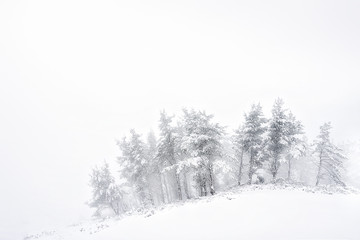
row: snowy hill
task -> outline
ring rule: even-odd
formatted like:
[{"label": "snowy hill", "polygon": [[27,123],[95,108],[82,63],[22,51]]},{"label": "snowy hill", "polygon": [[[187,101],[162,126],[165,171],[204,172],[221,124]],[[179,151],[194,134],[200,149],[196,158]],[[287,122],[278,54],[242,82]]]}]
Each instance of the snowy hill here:
[{"label": "snowy hill", "polygon": [[120,218],[115,218],[103,220],[95,220],[70,226],[54,231],[50,231],[28,236],[24,239],[56,240],[55,239],[73,240],[136,239],[232,239],[360,239],[360,230],[358,223],[360,212],[360,195],[354,191],[346,190],[282,186],[265,185],[267,186],[248,186],[234,189],[228,192],[224,192],[212,197],[191,200],[187,202],[174,204],[159,209]]}]

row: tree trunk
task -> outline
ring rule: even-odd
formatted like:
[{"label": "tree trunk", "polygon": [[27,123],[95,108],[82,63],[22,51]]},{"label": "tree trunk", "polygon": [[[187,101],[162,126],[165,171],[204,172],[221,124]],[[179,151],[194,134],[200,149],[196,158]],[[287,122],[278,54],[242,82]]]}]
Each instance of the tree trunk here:
[{"label": "tree trunk", "polygon": [[275,160],[274,158],[273,169],[272,174],[273,180],[272,180],[274,184],[276,182],[277,170],[276,171],[277,166],[276,168],[277,162],[276,158]]},{"label": "tree trunk", "polygon": [[166,176],[163,176],[165,191],[166,193],[167,203],[170,203],[171,202],[171,198],[169,194],[170,190],[169,191],[169,187],[167,183]]},{"label": "tree trunk", "polygon": [[278,172],[278,166],[279,156],[276,154],[275,154],[273,162],[272,174],[273,178],[273,183],[277,182],[276,181],[276,177]]},{"label": "tree trunk", "polygon": [[146,204],[144,205],[148,205],[148,203],[151,207],[155,206],[154,199],[152,194],[148,186],[145,188],[144,189],[145,198]]},{"label": "tree trunk", "polygon": [[317,177],[316,186],[318,186],[320,179],[321,174],[322,162],[322,152],[320,152],[320,158],[319,156],[320,159],[318,171]]},{"label": "tree trunk", "polygon": [[249,177],[248,184],[250,184],[251,186],[252,182],[252,177],[254,172],[253,171],[254,166],[253,153],[252,148],[250,151],[250,156],[249,167],[249,171],[248,175]]},{"label": "tree trunk", "polygon": [[243,164],[243,155],[244,151],[242,148],[240,159],[240,163],[238,177],[238,184],[240,187],[241,183],[242,172]]},{"label": "tree trunk", "polygon": [[215,194],[214,179],[213,172],[213,168],[212,164],[210,164],[209,169],[209,179],[210,183],[209,181],[210,191],[211,195],[214,195]]},{"label": "tree trunk", "polygon": [[186,173],[184,170],[183,177],[183,182],[185,195],[187,199],[190,199],[189,191],[188,189],[187,178]]},{"label": "tree trunk", "polygon": [[116,215],[119,215],[119,203],[118,202],[116,203],[110,203],[110,207],[114,212]]},{"label": "tree trunk", "polygon": [[179,174],[176,172],[176,169],[175,172],[175,176],[176,180],[177,190],[178,200],[183,200],[181,187],[180,178]]},{"label": "tree trunk", "polygon": [[195,178],[197,185],[197,189],[200,197],[203,196],[204,193],[203,188],[202,180],[201,176],[199,172],[196,172]]},{"label": "tree trunk", "polygon": [[165,198],[165,196],[163,184],[163,176],[160,170],[159,171],[160,183],[160,187],[162,202],[165,204],[166,203]]},{"label": "tree trunk", "polygon": [[290,157],[289,156],[288,163],[288,178],[287,176],[289,182],[291,179],[291,162],[292,158]]},{"label": "tree trunk", "polygon": [[207,196],[207,190],[206,181],[205,177],[202,177],[202,186],[203,196]]}]

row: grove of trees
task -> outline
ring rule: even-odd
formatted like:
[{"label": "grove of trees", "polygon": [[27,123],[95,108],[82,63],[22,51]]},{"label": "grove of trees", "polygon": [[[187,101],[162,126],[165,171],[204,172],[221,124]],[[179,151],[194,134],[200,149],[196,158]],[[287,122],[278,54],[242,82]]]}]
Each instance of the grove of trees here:
[{"label": "grove of trees", "polygon": [[320,132],[316,140],[312,143],[308,142],[303,130],[303,125],[289,110],[284,107],[284,102],[278,98],[273,105],[271,117],[265,118],[260,104],[252,105],[250,111],[244,114],[244,121],[239,128],[231,132],[227,132],[225,127],[214,121],[213,116],[201,111],[184,109],[180,117],[169,116],[165,111],[160,112],[158,137],[152,131],[145,138],[134,130],[130,130],[130,134],[117,142],[121,153],[117,160],[117,174],[111,174],[108,163],[104,162],[102,166],[94,168],[90,177],[90,184],[93,194],[89,206],[96,208],[96,213],[100,215],[103,210],[108,208],[116,215],[130,211],[145,209],[188,199],[217,194],[215,193],[239,185],[287,182],[292,183],[300,183],[308,185],[336,185],[345,186],[343,176],[346,157],[342,154],[342,150],[332,143],[330,135],[331,124],[327,123],[320,127]]}]

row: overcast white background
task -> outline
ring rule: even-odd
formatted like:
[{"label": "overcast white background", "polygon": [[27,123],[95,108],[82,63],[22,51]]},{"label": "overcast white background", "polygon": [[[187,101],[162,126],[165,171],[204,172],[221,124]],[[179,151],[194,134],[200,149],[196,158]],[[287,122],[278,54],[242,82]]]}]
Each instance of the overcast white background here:
[{"label": "overcast white background", "polygon": [[81,1],[77,0],[47,1],[26,1],[0,0],[0,239],[18,238],[30,230],[69,224],[89,217],[91,212],[84,203],[89,198],[88,175],[92,166],[105,159],[112,163],[119,153],[114,140],[120,138],[132,127],[145,134],[150,128],[156,129],[160,110],[165,109],[171,113],[180,113],[181,107],[194,107],[215,114],[216,119],[231,130],[238,126],[252,103],[261,102],[268,117],[273,101],[281,96],[287,105],[304,124],[309,137],[313,139],[323,121],[332,121],[334,141],[359,140],[360,124],[359,68],[360,64],[360,1],[114,1]]}]

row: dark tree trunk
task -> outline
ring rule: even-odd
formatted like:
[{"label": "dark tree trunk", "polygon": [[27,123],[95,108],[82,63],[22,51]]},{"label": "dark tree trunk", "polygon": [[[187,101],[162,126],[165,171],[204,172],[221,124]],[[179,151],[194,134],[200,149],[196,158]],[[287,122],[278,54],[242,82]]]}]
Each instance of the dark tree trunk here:
[{"label": "dark tree trunk", "polygon": [[204,176],[202,180],[202,184],[203,188],[202,186],[203,190],[203,196],[207,196],[208,194],[206,183],[206,180]]},{"label": "dark tree trunk", "polygon": [[181,187],[180,178],[179,174],[176,172],[176,169],[175,172],[175,176],[176,180],[177,190],[178,200],[183,200]]},{"label": "dark tree trunk", "polygon": [[276,181],[277,174],[278,172],[279,164],[278,160],[279,162],[279,154],[275,154],[274,156],[272,169],[273,183],[277,182]]},{"label": "dark tree trunk", "polygon": [[292,159],[293,158],[289,157],[288,162],[288,177],[287,177],[290,182],[291,179],[291,163],[292,165],[291,161]]},{"label": "dark tree trunk", "polygon": [[210,191],[211,195],[214,195],[215,194],[214,179],[213,168],[212,164],[210,164],[209,169],[209,181]]},{"label": "dark tree trunk", "polygon": [[248,184],[250,184],[251,186],[252,182],[252,178],[254,171],[254,162],[253,155],[253,151],[251,148],[250,153],[249,169],[248,177],[249,176]]}]

